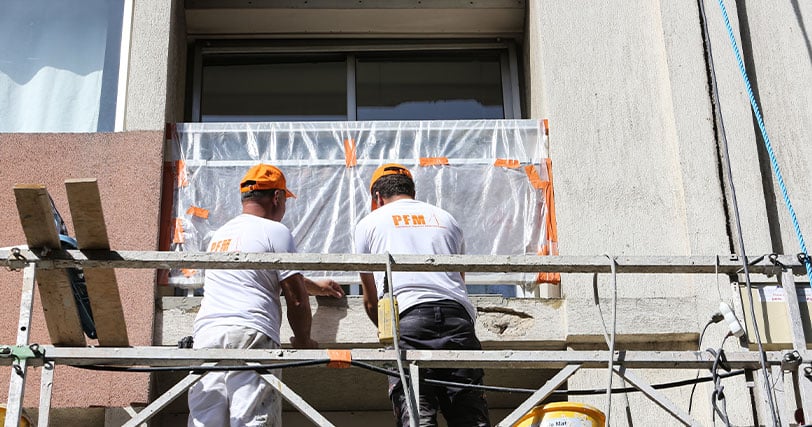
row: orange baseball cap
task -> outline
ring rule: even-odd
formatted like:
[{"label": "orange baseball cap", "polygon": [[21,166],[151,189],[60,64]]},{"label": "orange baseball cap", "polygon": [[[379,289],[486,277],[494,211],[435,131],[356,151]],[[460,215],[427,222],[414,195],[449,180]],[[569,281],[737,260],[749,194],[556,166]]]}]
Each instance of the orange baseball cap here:
[{"label": "orange baseball cap", "polygon": [[266,164],[259,164],[249,169],[245,176],[241,179],[240,188],[241,193],[257,190],[265,190],[278,189],[285,190],[286,197],[296,197],[286,186],[286,180],[284,175],[281,170],[274,166]]},{"label": "orange baseball cap", "polygon": [[[373,174],[370,183],[370,193],[374,185],[380,177],[391,175],[404,175],[412,179],[413,179],[410,171],[405,166],[394,163],[388,163],[390,164],[385,164],[377,168]],[[378,207],[376,199],[373,196],[371,210],[377,209]]]}]

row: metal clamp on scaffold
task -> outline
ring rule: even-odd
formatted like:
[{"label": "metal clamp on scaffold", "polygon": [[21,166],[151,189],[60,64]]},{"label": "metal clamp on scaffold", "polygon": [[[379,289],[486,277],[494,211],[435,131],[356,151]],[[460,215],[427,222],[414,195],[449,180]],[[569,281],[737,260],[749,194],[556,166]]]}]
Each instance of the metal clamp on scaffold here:
[{"label": "metal clamp on scaffold", "polygon": [[44,353],[38,344],[32,344],[30,345],[0,346],[0,357],[14,359],[12,365],[15,371],[18,375],[22,376],[23,372],[19,365],[20,362],[25,360],[44,357]]},{"label": "metal clamp on scaffold", "polygon": [[800,354],[797,350],[793,350],[784,354],[781,365],[783,371],[792,371],[798,368],[803,361],[803,359]]},{"label": "metal clamp on scaffold", "polygon": [[20,248],[14,247],[10,249],[9,257],[6,260],[6,268],[10,271],[18,271],[26,266],[28,261],[26,257],[22,254]]},{"label": "metal clamp on scaffold", "polygon": [[812,364],[809,365],[811,366],[808,366],[804,367],[803,371],[804,375],[808,380],[812,380]]}]

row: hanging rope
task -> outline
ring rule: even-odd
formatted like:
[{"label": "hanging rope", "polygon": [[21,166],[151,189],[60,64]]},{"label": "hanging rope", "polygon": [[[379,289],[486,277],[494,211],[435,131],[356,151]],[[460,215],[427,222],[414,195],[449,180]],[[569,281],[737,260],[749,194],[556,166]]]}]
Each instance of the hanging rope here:
[{"label": "hanging rope", "polygon": [[771,165],[793,224],[794,229],[804,258],[804,263],[810,283],[810,287],[812,287],[812,266],[798,220],[790,199],[776,158],[759,108],[757,103],[736,41],[733,32],[723,0],[717,0],[721,10],[726,28],[739,68],[741,74],[743,78],[752,108],[754,114],[763,138],[766,149],[768,153]]}]

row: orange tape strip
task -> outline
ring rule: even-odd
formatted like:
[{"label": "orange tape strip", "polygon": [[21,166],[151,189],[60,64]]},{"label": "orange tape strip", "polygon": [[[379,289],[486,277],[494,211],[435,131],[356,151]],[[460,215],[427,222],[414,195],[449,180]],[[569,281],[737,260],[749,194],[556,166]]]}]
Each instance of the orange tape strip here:
[{"label": "orange tape strip", "polygon": [[186,212],[186,214],[195,216],[200,218],[207,219],[208,219],[209,215],[209,210],[200,207],[194,206],[190,206]]},{"label": "orange tape strip", "polygon": [[347,368],[351,366],[352,357],[351,354],[351,350],[329,350],[328,348],[327,353],[330,358],[330,362],[328,362],[327,367],[332,368]]},{"label": "orange tape strip", "polygon": [[544,130],[544,134],[548,136],[549,136],[549,131],[550,131],[548,119],[543,119],[542,121],[542,125]]},{"label": "orange tape strip", "polygon": [[189,185],[188,180],[187,172],[184,160],[177,160],[175,163],[175,172],[177,177],[176,186],[178,188],[184,188]]},{"label": "orange tape strip", "polygon": [[449,163],[447,157],[421,157],[419,160],[419,165],[424,167],[427,166],[433,166],[448,165]]},{"label": "orange tape strip", "polygon": [[357,166],[356,149],[356,143],[354,139],[344,139],[345,164],[347,168]]},{"label": "orange tape strip", "polygon": [[537,189],[545,189],[548,185],[548,181],[542,181],[534,165],[531,164],[524,167],[527,176],[532,186]]},{"label": "orange tape strip", "polygon": [[520,163],[519,160],[513,159],[502,159],[500,158],[495,160],[494,165],[495,167],[516,168],[520,167]]},{"label": "orange tape strip", "polygon": [[[546,224],[546,228],[547,240],[540,249],[539,256],[551,255],[555,256],[559,255],[557,233],[557,223],[555,211],[554,189],[552,183],[553,177],[551,159],[547,158],[545,162],[546,169],[549,180],[545,192],[546,216],[545,220]],[[547,283],[555,285],[560,285],[561,278],[559,273],[554,273],[547,272],[539,273],[536,278],[537,283]]]},{"label": "orange tape strip", "polygon": [[183,220],[180,218],[176,218],[175,223],[173,235],[173,243],[177,244],[181,244],[185,242],[184,232],[183,225]]}]

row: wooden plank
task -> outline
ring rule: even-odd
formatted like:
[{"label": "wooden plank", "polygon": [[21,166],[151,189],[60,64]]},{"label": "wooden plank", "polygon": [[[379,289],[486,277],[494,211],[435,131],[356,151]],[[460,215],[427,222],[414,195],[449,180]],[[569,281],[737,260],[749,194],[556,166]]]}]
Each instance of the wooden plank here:
[{"label": "wooden plank", "polygon": [[[119,290],[114,269],[110,268],[84,268],[84,274],[98,339],[100,346],[129,346],[128,337]],[[109,242],[97,183],[96,179],[73,179],[65,182],[77,243],[80,250],[109,250]]]},{"label": "wooden plank", "polygon": [[96,179],[70,179],[65,181],[69,205],[76,237],[80,249],[101,249],[105,250],[110,248],[106,226],[104,219],[100,196]]},{"label": "wooden plank", "polygon": [[[55,345],[86,346],[85,338],[77,312],[77,308],[68,276],[64,270],[49,270],[37,269],[36,276],[47,327],[51,341]],[[60,245],[48,194],[45,186],[37,184],[15,185],[14,191],[20,219],[29,247],[38,248],[59,249]]]},{"label": "wooden plank", "polygon": [[14,191],[21,222],[28,246],[32,248],[60,249],[61,247],[53,216],[49,197],[45,186],[40,184],[19,184],[14,186]]}]

